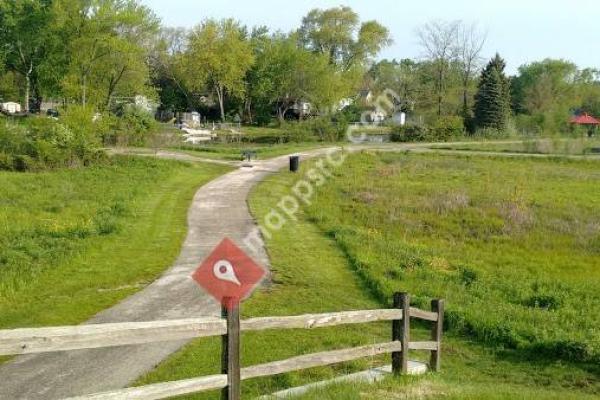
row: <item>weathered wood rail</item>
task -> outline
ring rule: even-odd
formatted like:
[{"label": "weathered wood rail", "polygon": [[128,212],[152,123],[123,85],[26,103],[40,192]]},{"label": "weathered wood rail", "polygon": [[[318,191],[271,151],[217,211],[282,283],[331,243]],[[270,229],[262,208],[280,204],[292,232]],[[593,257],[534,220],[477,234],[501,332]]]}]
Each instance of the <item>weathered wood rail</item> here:
[{"label": "weathered wood rail", "polygon": [[[439,371],[440,362],[444,307],[443,300],[432,300],[432,312],[410,307],[410,295],[403,293],[394,295],[394,309],[367,310],[277,317],[255,318],[239,321],[239,310],[229,313],[228,318],[205,318],[162,321],[102,324],[61,327],[0,330],[0,355],[17,355],[141,344],[216,336],[223,336],[223,374],[149,385],[75,397],[69,400],[149,399],[162,399],[209,390],[224,389],[224,398],[239,400],[239,385],[241,380],[270,376],[310,368],[330,365],[383,354],[392,354],[392,370],[397,374],[408,373],[408,350],[431,350],[430,370]],[[298,356],[285,360],[243,368],[239,368],[239,332],[279,329],[313,329],[350,324],[363,324],[380,321],[392,321],[392,342]],[[410,323],[411,317],[432,322],[431,341],[410,342]]]}]

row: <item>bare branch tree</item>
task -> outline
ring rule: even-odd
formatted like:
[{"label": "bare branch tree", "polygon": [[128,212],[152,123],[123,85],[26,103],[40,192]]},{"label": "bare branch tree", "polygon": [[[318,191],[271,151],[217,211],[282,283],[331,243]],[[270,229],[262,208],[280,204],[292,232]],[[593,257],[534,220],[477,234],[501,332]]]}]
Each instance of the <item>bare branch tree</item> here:
[{"label": "bare branch tree", "polygon": [[458,21],[432,21],[421,26],[416,31],[419,41],[419,43],[423,50],[425,58],[430,61],[434,69],[434,73],[435,91],[437,96],[438,110],[438,115],[441,115],[449,69],[457,57],[456,50],[457,36],[461,23]]},{"label": "bare branch tree", "polygon": [[456,51],[461,70],[461,81],[463,88],[463,110],[466,114],[469,109],[469,97],[468,93],[469,85],[473,77],[479,68],[482,61],[481,53],[487,38],[487,32],[483,31],[476,23],[467,24],[461,23],[458,28],[457,37],[457,47]]}]

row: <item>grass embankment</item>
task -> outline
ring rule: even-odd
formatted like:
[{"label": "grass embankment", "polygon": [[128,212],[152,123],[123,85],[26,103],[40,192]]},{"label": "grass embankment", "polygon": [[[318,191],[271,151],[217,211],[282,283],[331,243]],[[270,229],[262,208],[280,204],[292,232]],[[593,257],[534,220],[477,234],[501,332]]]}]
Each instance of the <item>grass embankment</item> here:
[{"label": "grass embankment", "polygon": [[600,139],[596,138],[580,138],[576,139],[558,138],[542,138],[519,141],[508,143],[483,142],[474,144],[462,144],[454,145],[450,143],[432,146],[432,148],[447,150],[474,151],[511,153],[567,155],[600,155]]},{"label": "grass embankment", "polygon": [[377,294],[387,297],[400,286],[417,295],[416,300],[422,307],[430,297],[442,297],[448,300],[448,322],[451,328],[470,335],[488,344],[528,350],[538,355],[574,361],[598,362],[600,358],[600,314],[592,311],[600,309],[600,219],[600,174],[597,162],[576,162],[526,159],[476,158],[444,156],[408,156],[389,154],[361,154],[351,158],[330,185],[320,192],[309,212],[312,219],[341,246],[358,272]]},{"label": "grass embankment", "polygon": [[152,281],[175,260],[187,230],[186,221],[187,210],[196,188],[228,170],[225,166],[196,165],[150,159],[115,157],[111,165],[40,173],[22,173],[0,172],[0,291],[0,328],[77,324],[133,293]]},{"label": "grass embankment", "polygon": [[[600,387],[595,370],[589,366],[549,361],[545,359],[529,360],[517,351],[509,349],[487,349],[450,333],[444,340],[443,373],[416,378],[389,378],[377,385],[359,386],[348,384],[310,393],[304,399],[401,399],[405,398],[438,399],[591,399],[600,392]],[[291,315],[303,313],[372,308],[387,306],[356,272],[336,241],[313,224],[314,218],[302,212],[297,221],[288,224],[267,242],[273,273],[273,284],[254,295],[243,307],[243,316]],[[242,334],[242,364],[246,366],[327,349],[341,348],[389,340],[390,324],[368,324],[310,331],[274,331]],[[137,383],[144,384],[220,373],[220,338],[195,340]],[[269,378],[243,382],[244,396],[249,398],[306,382],[319,380],[369,366],[387,363],[386,359],[377,358],[328,368],[321,368]],[[299,176],[282,173],[269,178],[254,191],[250,203],[254,215],[261,220],[282,196],[287,194]],[[181,397],[187,399],[218,399],[218,392]],[[395,290],[411,289],[401,281],[393,284]],[[363,222],[347,219],[346,224],[357,225]],[[421,330],[415,329],[416,338],[425,333]],[[422,301],[426,297],[413,289]],[[304,172],[309,167],[307,162],[303,167]],[[318,201],[322,202],[326,198],[321,195]],[[347,212],[349,208],[345,207],[339,212]],[[356,162],[363,164],[361,157]]]}]

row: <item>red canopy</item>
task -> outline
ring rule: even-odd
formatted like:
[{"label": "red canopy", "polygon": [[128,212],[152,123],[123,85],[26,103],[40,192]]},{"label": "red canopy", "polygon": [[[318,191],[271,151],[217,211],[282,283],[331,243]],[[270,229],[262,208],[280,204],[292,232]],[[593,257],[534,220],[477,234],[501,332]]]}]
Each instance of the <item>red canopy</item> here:
[{"label": "red canopy", "polygon": [[597,119],[585,113],[585,114],[580,115],[572,117],[570,122],[573,124],[584,125],[600,125],[600,120]]}]

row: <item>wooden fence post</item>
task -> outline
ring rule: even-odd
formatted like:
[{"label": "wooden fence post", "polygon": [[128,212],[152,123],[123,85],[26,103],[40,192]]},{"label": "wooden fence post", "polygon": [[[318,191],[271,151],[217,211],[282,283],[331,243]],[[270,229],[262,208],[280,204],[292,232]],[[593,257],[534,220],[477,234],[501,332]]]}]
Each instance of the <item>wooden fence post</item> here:
[{"label": "wooden fence post", "polygon": [[392,325],[392,341],[401,341],[402,347],[402,351],[392,353],[392,370],[394,374],[408,374],[408,353],[410,338],[410,295],[407,293],[395,293],[393,297],[393,307],[399,309],[403,310],[403,316],[402,320],[393,320]]},{"label": "wooden fence post", "polygon": [[436,299],[431,301],[431,307],[432,311],[438,314],[438,320],[435,322],[433,324],[431,335],[433,341],[437,342],[438,349],[431,352],[430,363],[430,368],[437,373],[440,369],[441,363],[441,355],[442,335],[443,331],[444,311],[444,300]]},{"label": "wooden fence post", "polygon": [[241,396],[240,356],[240,305],[237,299],[227,298],[223,300],[224,305],[222,308],[222,317],[227,319],[227,334],[222,336],[222,374],[227,374],[228,378],[228,386],[222,390],[222,400],[240,400]]}]

